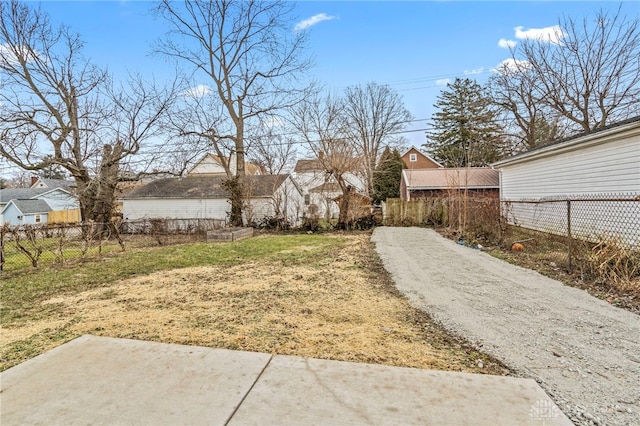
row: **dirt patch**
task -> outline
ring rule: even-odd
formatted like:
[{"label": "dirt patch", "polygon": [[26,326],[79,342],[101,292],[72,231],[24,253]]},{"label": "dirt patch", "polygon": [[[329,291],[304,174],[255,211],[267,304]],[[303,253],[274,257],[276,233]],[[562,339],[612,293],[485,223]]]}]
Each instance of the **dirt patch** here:
[{"label": "dirt patch", "polygon": [[[57,296],[42,302],[42,309],[48,313],[32,321],[9,324],[3,328],[2,359],[5,368],[83,334],[88,334],[290,355],[411,367],[499,374],[509,374],[504,366],[446,333],[425,314],[411,307],[395,287],[373,251],[368,234],[341,235],[346,240],[339,250],[310,262],[294,258],[297,251],[288,250],[281,260],[256,260],[235,266],[204,266],[166,271],[122,281],[88,291]],[[309,252],[313,247],[300,246],[299,252]]]}]

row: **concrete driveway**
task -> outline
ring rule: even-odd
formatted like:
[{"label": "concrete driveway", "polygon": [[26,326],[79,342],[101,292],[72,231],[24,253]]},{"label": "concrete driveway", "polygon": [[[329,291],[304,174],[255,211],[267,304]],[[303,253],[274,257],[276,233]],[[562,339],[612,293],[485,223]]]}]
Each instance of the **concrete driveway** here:
[{"label": "concrete driveway", "polygon": [[375,230],[372,239],[386,268],[391,274],[399,290],[406,294],[413,305],[427,312],[450,331],[467,339],[483,350],[498,358],[525,377],[534,378],[574,422],[582,424],[640,425],[640,317],[591,296],[585,291],[567,286],[532,271],[509,264],[480,251],[458,245],[429,229],[380,227]]}]

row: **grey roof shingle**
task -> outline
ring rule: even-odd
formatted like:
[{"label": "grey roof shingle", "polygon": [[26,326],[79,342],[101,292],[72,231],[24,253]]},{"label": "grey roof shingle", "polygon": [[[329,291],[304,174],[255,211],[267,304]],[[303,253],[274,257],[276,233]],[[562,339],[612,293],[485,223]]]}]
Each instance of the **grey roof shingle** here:
[{"label": "grey roof shingle", "polygon": [[297,173],[301,173],[313,171],[323,171],[324,168],[319,160],[313,159],[302,159],[297,161],[294,171]]},{"label": "grey roof shingle", "polygon": [[[204,176],[194,175],[178,178],[169,178],[156,180],[149,183],[126,194],[123,198],[128,199],[153,198],[186,198],[225,199],[229,197],[229,192],[221,184],[229,178],[223,175],[208,175]],[[267,197],[273,195],[274,191],[280,186],[289,175],[266,175],[244,176],[247,195],[251,197]]]},{"label": "grey roof shingle", "polygon": [[45,200],[35,200],[31,199],[25,200],[21,199],[17,199],[12,201],[20,211],[24,214],[30,214],[45,213],[53,210],[52,209]]},{"label": "grey roof shingle", "polygon": [[29,199],[52,190],[49,188],[14,188],[10,189],[4,189],[0,190],[0,203],[7,203],[11,200],[16,199]]}]

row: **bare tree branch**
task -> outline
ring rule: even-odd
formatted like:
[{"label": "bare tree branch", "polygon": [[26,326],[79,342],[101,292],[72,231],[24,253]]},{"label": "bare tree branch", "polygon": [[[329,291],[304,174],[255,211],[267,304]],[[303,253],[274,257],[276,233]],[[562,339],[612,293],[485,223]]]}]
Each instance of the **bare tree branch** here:
[{"label": "bare tree branch", "polygon": [[[586,19],[581,22],[568,18],[561,20],[562,36],[557,45],[541,39],[530,39],[522,42],[516,52],[532,77],[528,81],[539,102],[561,116],[577,130],[587,131],[605,126],[609,123],[640,114],[640,27],[638,18],[629,19],[623,15],[620,7],[614,15],[600,11],[591,23]],[[520,103],[523,93],[518,91],[516,82],[510,82],[517,95],[510,98],[513,102]],[[530,114],[526,119],[530,122],[536,122]],[[518,79],[522,76],[515,73],[510,76]]]},{"label": "bare tree branch", "polygon": [[109,81],[107,74],[82,56],[83,41],[67,27],[53,27],[45,14],[15,0],[0,2],[0,45],[2,49],[0,60],[0,79],[3,83],[3,89],[0,93],[0,156],[26,170],[38,170],[57,165],[67,170],[76,182],[82,219],[110,224],[114,203],[114,191],[120,163],[123,159],[138,152],[142,143],[157,135],[157,126],[168,109],[175,94],[175,87],[160,89],[138,77],[132,78],[128,84],[117,88]]},{"label": "bare tree branch", "polygon": [[367,184],[367,190],[369,194],[373,194],[373,177],[377,161],[384,145],[392,146],[399,140],[395,135],[402,130],[412,118],[411,113],[406,109],[400,95],[389,87],[370,82],[365,86],[355,86],[347,88],[345,94],[345,113],[349,123],[346,128],[350,137],[364,157],[365,161],[364,168]]},{"label": "bare tree branch", "polygon": [[[298,76],[309,67],[310,61],[300,56],[306,40],[306,33],[292,31],[291,12],[295,4],[283,1],[229,0],[204,1],[198,0],[179,2],[162,0],[155,9],[157,16],[163,18],[169,27],[167,36],[156,44],[156,52],[174,59],[188,67],[194,82],[204,77],[209,85],[200,98],[184,99],[182,112],[173,120],[192,137],[208,140],[218,156],[228,158],[226,154],[232,152],[236,158],[235,168],[225,164],[229,180],[236,180],[238,185],[232,185],[239,193],[232,196],[231,222],[236,225],[242,224],[241,180],[237,179],[245,174],[246,130],[251,123],[257,124],[261,116],[295,104],[303,96],[304,90],[299,88]],[[181,118],[186,120],[185,125],[178,124]]]}]

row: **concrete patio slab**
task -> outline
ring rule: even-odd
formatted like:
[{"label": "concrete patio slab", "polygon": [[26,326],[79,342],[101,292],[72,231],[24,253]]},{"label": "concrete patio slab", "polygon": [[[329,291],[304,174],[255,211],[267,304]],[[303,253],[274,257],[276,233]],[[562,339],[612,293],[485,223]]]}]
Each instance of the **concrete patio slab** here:
[{"label": "concrete patio slab", "polygon": [[231,420],[230,425],[294,424],[299,425],[317,424],[344,425],[541,425],[572,425],[534,380],[506,377],[383,366],[284,356],[275,356],[257,383]]},{"label": "concrete patio slab", "polygon": [[377,424],[498,425],[502,424],[567,425],[571,424],[533,380],[527,379],[412,369],[284,356],[89,336],[83,336],[0,374],[0,422],[2,426],[40,424],[54,425],[97,424],[197,425],[204,424]]},{"label": "concrete patio slab", "polygon": [[34,424],[59,425],[90,424],[131,424],[168,425],[225,424],[240,403],[271,358],[268,354],[255,353],[90,336],[83,336],[24,363],[0,373],[0,422],[1,426]]}]

